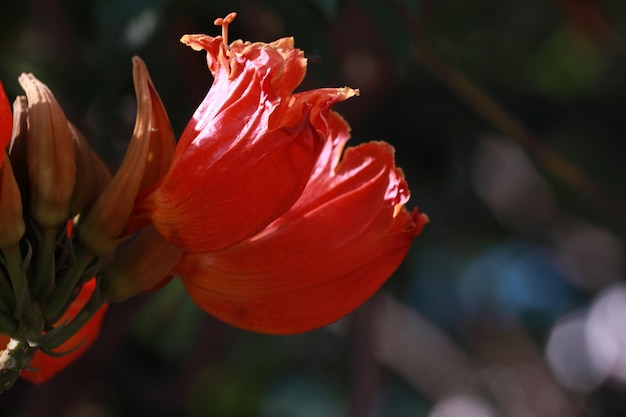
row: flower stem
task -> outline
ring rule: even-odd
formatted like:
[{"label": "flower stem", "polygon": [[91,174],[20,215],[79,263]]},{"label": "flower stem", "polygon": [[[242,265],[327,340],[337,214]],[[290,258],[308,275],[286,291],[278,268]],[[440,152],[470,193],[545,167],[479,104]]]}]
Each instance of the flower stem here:
[{"label": "flower stem", "polygon": [[98,283],[94,292],[88,302],[68,324],[62,325],[50,334],[51,337],[47,338],[44,342],[45,347],[44,352],[50,354],[50,351],[60,346],[77,333],[94,315],[105,302],[104,298],[101,296],[100,285]]},{"label": "flower stem", "polygon": [[31,347],[27,342],[14,339],[11,339],[5,350],[0,353],[0,393],[1,393],[11,388],[23,370],[28,367],[33,356],[36,352],[38,348],[36,347]]},{"label": "flower stem", "polygon": [[6,265],[16,302],[15,313],[16,318],[21,321],[21,317],[25,317],[28,324],[33,323],[35,316],[34,308],[27,283],[26,274],[22,267],[22,259],[18,243],[13,246],[2,250],[6,261]]},{"label": "flower stem", "polygon": [[54,293],[52,298],[45,311],[46,320],[50,323],[56,322],[61,316],[71,300],[70,299],[87,268],[93,259],[93,256],[82,250],[77,256],[75,264],[71,266],[67,274],[60,282],[60,284]]},{"label": "flower stem", "polygon": [[9,314],[4,311],[0,311],[0,334],[7,335],[13,335],[18,329],[18,321],[14,318],[12,314]]},{"label": "flower stem", "polygon": [[[0,310],[7,312],[12,312],[15,308],[15,300],[14,296],[13,291],[9,283],[9,279],[0,268]],[[0,260],[5,266],[7,261]]]},{"label": "flower stem", "polygon": [[53,228],[45,228],[42,230],[38,254],[38,261],[37,268],[33,285],[33,293],[39,297],[44,290],[48,294],[54,290],[55,282],[55,259],[54,254],[56,243],[56,230]]}]

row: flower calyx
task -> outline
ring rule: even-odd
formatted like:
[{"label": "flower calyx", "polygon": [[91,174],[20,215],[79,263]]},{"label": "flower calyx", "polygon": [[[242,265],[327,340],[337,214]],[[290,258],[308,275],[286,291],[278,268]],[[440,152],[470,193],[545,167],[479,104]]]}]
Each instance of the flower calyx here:
[{"label": "flower calyx", "polygon": [[118,249],[114,258],[102,270],[99,275],[102,280],[102,286],[103,294],[109,302],[119,302],[136,295],[154,289],[167,282],[170,272],[175,266],[182,255],[183,251],[169,242],[158,233],[153,225],[148,225],[127,241],[122,243]]}]

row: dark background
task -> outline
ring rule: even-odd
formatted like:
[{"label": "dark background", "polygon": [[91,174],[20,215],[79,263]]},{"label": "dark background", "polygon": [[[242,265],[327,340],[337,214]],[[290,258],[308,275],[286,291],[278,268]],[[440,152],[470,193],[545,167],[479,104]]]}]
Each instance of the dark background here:
[{"label": "dark background", "polygon": [[292,35],[309,58],[309,72],[300,89],[347,85],[361,90],[361,96],[335,106],[353,126],[353,143],[383,139],[393,144],[412,190],[410,206],[417,205],[432,219],[400,268],[378,295],[341,323],[307,334],[283,337],[253,334],[228,327],[196,309],[177,280],[161,291],[110,307],[99,341],[69,369],[40,387],[22,381],[0,398],[0,416],[208,416],[371,417],[626,416],[626,289],[624,279],[626,82],[626,3],[620,0],[393,0],[259,0],[255,1],[143,0],[6,1],[0,7],[0,77],[10,97],[21,93],[16,79],[21,72],[32,72],[51,88],[71,121],[77,124],[113,171],[123,155],[134,124],[135,108],[130,59],[135,54],[144,58],[178,135],[212,83],[203,56],[178,42],[183,33],[220,33],[211,22],[233,10],[240,14],[230,28],[230,39],[269,41]]}]

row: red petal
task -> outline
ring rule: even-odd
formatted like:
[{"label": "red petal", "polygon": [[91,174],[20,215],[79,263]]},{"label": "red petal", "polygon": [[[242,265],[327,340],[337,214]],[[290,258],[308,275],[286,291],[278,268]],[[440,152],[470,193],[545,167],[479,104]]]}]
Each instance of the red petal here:
[{"label": "red petal", "polygon": [[175,244],[192,251],[211,251],[225,248],[252,236],[290,208],[300,195],[308,181],[324,143],[327,131],[326,117],[332,104],[355,94],[351,89],[325,89],[292,96],[288,95],[304,75],[305,62],[301,51],[294,49],[291,41],[283,40],[272,45],[235,42],[230,46],[228,67],[213,55],[217,53],[210,37],[194,37],[186,40],[196,47],[214,48],[207,51],[214,59],[210,63],[215,75],[213,86],[183,133],[175,152],[173,165],[160,184],[140,205],[149,213],[158,231]]},{"label": "red petal", "polygon": [[338,319],[356,308],[376,291],[400,264],[414,238],[421,230],[428,218],[414,210],[411,214],[402,206],[408,198],[408,190],[401,171],[394,166],[392,146],[382,142],[370,143],[347,150],[342,162],[335,168],[337,157],[348,135],[348,126],[334,113],[330,119],[334,145],[327,148],[316,170],[316,175],[292,209],[258,235],[226,250],[211,254],[185,253],[177,268],[192,298],[204,310],[233,325],[255,331],[271,333],[296,333],[322,326]]},{"label": "red petal", "polygon": [[[207,64],[214,77],[221,71],[228,75],[230,79],[235,79],[251,65],[257,67],[260,73],[271,73],[270,81],[273,89],[278,96],[284,97],[290,94],[302,81],[306,72],[306,60],[302,51],[294,47],[294,41],[292,37],[282,38],[269,44],[244,42],[240,40],[233,42],[229,47],[227,52],[221,36],[213,37],[202,34],[182,36],[181,41],[196,50],[205,50],[207,54]],[[267,56],[264,49],[273,51]]]},{"label": "red petal", "polygon": [[[10,140],[12,131],[12,116],[11,107],[8,98],[1,82],[0,83],[0,150],[4,150],[7,146]],[[0,161],[0,166],[2,166],[2,161]]]},{"label": "red petal", "polygon": [[[100,329],[102,320],[107,309],[107,305],[103,305],[85,326],[77,333],[55,350],[58,352],[64,352],[77,348],[69,354],[58,357],[49,356],[40,351],[35,354],[31,362],[30,367],[35,371],[23,371],[21,377],[34,383],[43,383],[58,373],[82,355],[98,336]],[[65,314],[57,323],[61,323],[66,320],[70,320],[79,313],[82,308],[89,300],[95,288],[95,278],[85,283],[78,296]]]}]

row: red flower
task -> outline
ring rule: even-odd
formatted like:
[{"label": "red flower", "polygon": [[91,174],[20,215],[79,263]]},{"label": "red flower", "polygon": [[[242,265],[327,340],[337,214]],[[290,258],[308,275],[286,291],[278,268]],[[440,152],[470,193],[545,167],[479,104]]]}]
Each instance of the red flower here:
[{"label": "red flower", "polygon": [[20,194],[6,148],[11,140],[13,121],[13,117],[10,104],[2,83],[0,83],[0,191],[0,238],[0,250],[11,246],[20,240],[25,230],[25,225],[22,216],[22,207]]},{"label": "red flower", "polygon": [[[9,143],[12,131],[12,116],[11,107],[8,98],[4,89],[2,83],[0,83],[0,149],[4,151]],[[0,168],[2,165],[4,161],[0,161]]]},{"label": "red flower", "polygon": [[[65,368],[83,354],[98,336],[103,318],[108,307],[105,303],[94,315],[79,331],[58,347],[55,351],[60,353],[71,352],[67,354],[58,356],[49,356],[41,351],[37,351],[30,363],[29,370],[24,370],[20,376],[25,379],[38,384],[46,381]],[[72,303],[64,315],[59,319],[58,323],[69,322],[77,315],[89,300],[95,290],[96,280],[92,279],[84,284],[78,296]],[[4,349],[7,345],[10,339],[6,336],[0,335],[0,349]]]},{"label": "red flower", "polygon": [[310,330],[334,321],[355,309],[375,292],[401,263],[414,237],[419,234],[428,217],[414,210],[411,214],[404,207],[409,193],[401,171],[393,165],[393,147],[383,142],[370,143],[346,150],[343,159],[339,162],[343,145],[348,138],[348,126],[337,114],[331,113],[328,118],[330,126],[329,141],[303,194],[287,213],[277,219],[258,235],[225,250],[212,253],[186,253],[177,268],[193,300],[206,311],[235,326],[268,333],[294,333]]},{"label": "red flower", "polygon": [[291,93],[304,77],[306,64],[302,51],[293,48],[293,39],[287,38],[268,44],[237,41],[227,47],[222,38],[203,35],[187,35],[181,40],[196,49],[206,49],[209,66],[215,78],[213,86],[185,129],[177,145],[172,166],[153,192],[139,206],[147,210],[158,231],[176,245],[194,251],[213,251],[229,247],[263,230],[268,224],[288,210],[300,196],[309,178],[326,140],[328,130],[326,118],[331,105],[355,94],[351,89],[325,89],[293,95]]},{"label": "red flower", "polygon": [[292,333],[306,331],[329,323],[350,312],[374,293],[401,263],[412,241],[428,220],[416,210],[409,212],[404,206],[410,195],[401,170],[394,166],[393,147],[383,142],[368,143],[342,152],[349,135],[349,125],[330,109],[333,103],[359,93],[351,89],[322,89],[291,94],[305,74],[306,64],[302,52],[293,47],[293,39],[286,38],[267,44],[236,41],[226,46],[226,27],[235,15],[215,21],[224,28],[224,36],[186,35],[181,40],[197,50],[206,49],[208,65],[214,77],[213,86],[193,117],[178,143],[170,170],[138,206],[149,215],[159,232],[172,242],[186,250],[173,272],[180,275],[194,301],[204,310],[235,326],[266,333]]}]

